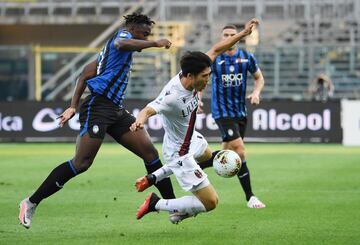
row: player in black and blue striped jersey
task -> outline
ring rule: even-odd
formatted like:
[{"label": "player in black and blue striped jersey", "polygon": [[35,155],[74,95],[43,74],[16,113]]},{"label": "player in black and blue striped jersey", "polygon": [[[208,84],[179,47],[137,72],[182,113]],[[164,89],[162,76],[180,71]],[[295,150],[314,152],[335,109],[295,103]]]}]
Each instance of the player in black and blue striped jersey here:
[{"label": "player in black and blue striped jersey", "polygon": [[[250,175],[247,165],[245,154],[244,142],[243,140],[247,123],[247,118],[246,99],[249,99],[251,104],[259,104],[261,91],[264,85],[264,79],[261,71],[253,54],[247,51],[237,48],[235,45],[227,51],[217,57],[212,66],[212,98],[211,103],[212,115],[220,130],[222,137],[222,148],[232,150],[238,153],[242,161],[242,165],[238,175],[240,183],[245,193],[248,208],[264,208],[265,204],[260,201],[253,193],[251,188]],[[222,39],[226,39],[237,34],[237,28],[233,25],[226,25],[222,31]],[[246,97],[247,79],[248,72],[252,75],[255,82],[254,89],[250,95]]]},{"label": "player in black and blue striped jersey", "polygon": [[[133,52],[152,47],[165,48],[170,48],[171,42],[165,38],[155,41],[147,41],[154,23],[149,17],[138,13],[125,16],[125,26],[113,35],[108,41],[98,56],[97,60],[85,66],[83,72],[79,78],[71,102],[71,106],[60,115],[60,124],[61,128],[75,113],[81,96],[87,86],[91,92],[81,105],[79,118],[81,126],[80,131],[80,136],[77,141],[76,152],[72,159],[61,164],[54,169],[36,191],[30,197],[23,200],[20,204],[20,212],[19,216],[20,222],[24,227],[29,228],[36,208],[42,200],[60,190],[67,181],[88,169],[91,165],[103,141],[106,132],[122,145],[144,160],[147,172],[151,173],[162,166],[158,153],[145,129],[133,132],[128,129],[135,119],[123,106],[123,101],[129,77],[129,72],[132,65],[132,56]],[[170,179],[168,178],[157,183],[157,187],[164,198],[171,199],[175,197]]]}]

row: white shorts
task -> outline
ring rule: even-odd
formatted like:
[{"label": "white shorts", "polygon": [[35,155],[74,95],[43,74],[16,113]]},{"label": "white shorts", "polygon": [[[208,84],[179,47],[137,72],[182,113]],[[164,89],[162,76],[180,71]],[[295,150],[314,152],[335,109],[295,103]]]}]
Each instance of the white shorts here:
[{"label": "white shorts", "polygon": [[209,185],[210,183],[207,178],[207,174],[202,170],[195,160],[193,155],[189,154],[185,154],[187,155],[182,156],[176,160],[171,162],[167,164],[167,167],[171,169],[177,180],[179,184],[184,191],[189,191],[193,192],[203,188]]},{"label": "white shorts", "polygon": [[170,158],[166,160],[167,165],[171,170],[176,177],[179,184],[184,191],[196,191],[210,185],[210,183],[205,172],[200,168],[195,159],[199,157],[204,153],[207,148],[208,144],[204,137],[199,133],[195,131],[192,138],[189,151],[187,155],[181,156],[175,154]]},{"label": "white shorts", "polygon": [[192,138],[190,147],[189,152],[191,154],[193,154],[195,159],[203,155],[208,146],[208,143],[204,137],[198,132],[194,131]]}]

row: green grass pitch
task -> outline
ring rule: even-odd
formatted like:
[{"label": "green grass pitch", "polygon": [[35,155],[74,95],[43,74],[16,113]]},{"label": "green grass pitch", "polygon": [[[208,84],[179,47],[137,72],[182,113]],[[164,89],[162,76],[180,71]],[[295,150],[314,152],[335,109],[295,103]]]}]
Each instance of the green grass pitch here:
[{"label": "green grass pitch", "polygon": [[[91,168],[85,173],[67,183],[62,191],[43,201],[36,211],[31,229],[27,230],[18,224],[18,203],[25,197],[32,193],[55,166],[71,158],[75,149],[74,144],[0,144],[0,244],[360,244],[360,148],[347,148],[339,145],[247,144],[248,165],[250,169],[254,192],[267,204],[267,208],[262,210],[247,209],[243,193],[236,178],[226,179],[216,176],[211,168],[206,170],[219,195],[220,201],[218,207],[213,211],[184,221],[178,225],[170,224],[166,213],[151,213],[139,221],[135,219],[135,212],[149,191],[137,193],[133,187],[135,179],[146,173],[143,164],[139,159],[117,144],[104,144]],[[172,178],[177,196],[186,195]],[[213,150],[220,145],[212,145]]]}]

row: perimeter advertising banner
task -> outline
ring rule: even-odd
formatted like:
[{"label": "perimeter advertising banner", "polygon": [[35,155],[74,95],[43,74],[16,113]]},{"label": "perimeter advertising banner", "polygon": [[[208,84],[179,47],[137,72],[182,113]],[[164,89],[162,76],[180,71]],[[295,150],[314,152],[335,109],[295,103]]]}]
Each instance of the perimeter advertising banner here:
[{"label": "perimeter advertising banner", "polygon": [[[342,131],[340,123],[340,102],[330,102],[326,103],[310,102],[276,101],[264,101],[258,106],[248,106],[248,124],[246,134],[246,141],[262,142],[333,142],[340,143],[342,140]],[[19,141],[42,141],[46,142],[57,141],[74,141],[78,133],[80,126],[78,119],[78,113],[64,128],[59,128],[57,118],[68,106],[68,102],[8,102],[4,103],[0,103],[0,141],[4,142]],[[205,114],[199,114],[196,123],[196,128],[210,141],[220,142],[220,134],[217,127],[212,118],[210,108],[210,101],[205,101]],[[156,141],[160,142],[162,138],[163,132],[161,120],[157,115],[149,119],[147,127],[149,133]],[[125,105],[128,111],[136,115],[142,107],[146,105],[148,101],[138,100],[132,100],[128,99]]]},{"label": "perimeter advertising banner", "polygon": [[341,100],[342,115],[343,137],[343,144],[347,146],[360,146],[360,101],[355,101],[343,100],[342,102]]}]

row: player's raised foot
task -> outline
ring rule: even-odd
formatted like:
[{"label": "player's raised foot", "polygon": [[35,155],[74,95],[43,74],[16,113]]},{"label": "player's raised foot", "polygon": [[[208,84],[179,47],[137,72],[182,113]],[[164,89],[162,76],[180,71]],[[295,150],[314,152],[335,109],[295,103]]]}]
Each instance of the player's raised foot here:
[{"label": "player's raised foot", "polygon": [[32,218],[35,212],[36,206],[36,204],[31,203],[28,198],[27,198],[20,202],[19,206],[20,210],[19,215],[20,224],[24,226],[26,229],[30,228],[32,220]]},{"label": "player's raised foot", "polygon": [[252,196],[249,200],[247,204],[248,208],[252,208],[259,209],[264,208],[267,206],[259,200],[256,196]]},{"label": "player's raised foot", "polygon": [[149,193],[151,194],[148,194],[144,202],[139,208],[137,212],[136,217],[137,219],[141,219],[144,215],[150,212],[158,211],[155,208],[156,203],[161,199],[154,193]]},{"label": "player's raised foot", "polygon": [[136,180],[135,186],[138,192],[142,192],[146,189],[152,185],[154,185],[156,180],[156,176],[153,174],[149,174],[147,175],[142,177]]},{"label": "player's raised foot", "polygon": [[177,212],[169,214],[169,218],[170,222],[174,224],[178,224],[183,220],[187,218],[192,217],[192,216],[187,213],[182,213]]}]

